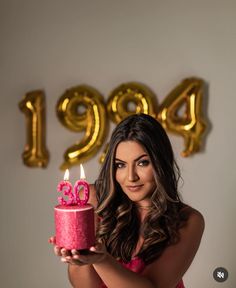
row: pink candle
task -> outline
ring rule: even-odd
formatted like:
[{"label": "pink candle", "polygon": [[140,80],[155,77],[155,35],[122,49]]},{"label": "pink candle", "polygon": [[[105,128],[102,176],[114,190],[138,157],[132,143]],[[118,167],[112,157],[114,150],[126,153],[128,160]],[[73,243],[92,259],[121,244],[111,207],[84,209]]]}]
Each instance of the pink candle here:
[{"label": "pink candle", "polygon": [[[86,205],[89,199],[89,185],[87,181],[86,180],[84,170],[82,164],[80,164],[80,171],[81,175],[80,176],[80,180],[77,180],[74,187],[74,196],[75,201],[79,206],[82,205]],[[82,189],[84,195],[84,199],[81,199],[80,197],[80,193]]]},{"label": "pink candle", "polygon": [[58,201],[60,205],[72,205],[74,202],[74,195],[72,190],[73,190],[72,184],[68,181],[69,179],[69,171],[67,168],[64,175],[64,180],[59,183],[57,187],[57,191],[59,192],[63,192],[64,196],[68,196],[68,200],[66,200],[62,197],[58,197]]}]

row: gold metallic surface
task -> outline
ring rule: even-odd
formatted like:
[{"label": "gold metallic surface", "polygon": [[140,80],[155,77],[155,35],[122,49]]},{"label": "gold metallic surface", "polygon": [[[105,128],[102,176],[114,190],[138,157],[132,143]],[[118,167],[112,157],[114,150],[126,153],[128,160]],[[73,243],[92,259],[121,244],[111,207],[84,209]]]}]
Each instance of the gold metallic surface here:
[{"label": "gold metallic surface", "polygon": [[156,116],[156,107],[157,107],[155,94],[147,87],[145,85],[135,82],[131,82],[122,84],[113,90],[108,98],[107,107],[108,114],[111,120],[116,124],[128,116],[132,114],[141,113],[148,114],[154,117]]},{"label": "gold metallic surface", "polygon": [[30,167],[46,167],[48,163],[49,159],[49,153],[46,147],[46,142],[45,135],[46,131],[45,116],[46,118],[45,111],[45,97],[43,91],[38,90],[36,91],[32,91],[26,94],[23,100],[19,104],[19,108],[24,114],[26,118],[26,142],[22,156],[24,164]]},{"label": "gold metallic surface", "polygon": [[65,151],[64,156],[64,163],[60,166],[63,170],[70,167],[84,162],[94,156],[103,143],[107,131],[107,121],[105,105],[102,97],[100,93],[92,87],[85,85],[81,85],[76,87],[75,87],[68,90],[61,96],[57,104],[56,109],[57,115],[61,123],[67,128],[73,131],[78,132],[85,131],[83,138]]},{"label": "gold metallic surface", "polygon": [[[196,78],[186,78],[176,87],[169,93],[159,108],[158,119],[166,130],[183,136],[184,140],[185,148],[182,152],[182,156],[186,157],[196,152],[200,149],[202,137],[207,125],[202,115],[202,107],[203,85],[204,84],[203,80]],[[184,107],[184,111],[180,110]]]}]

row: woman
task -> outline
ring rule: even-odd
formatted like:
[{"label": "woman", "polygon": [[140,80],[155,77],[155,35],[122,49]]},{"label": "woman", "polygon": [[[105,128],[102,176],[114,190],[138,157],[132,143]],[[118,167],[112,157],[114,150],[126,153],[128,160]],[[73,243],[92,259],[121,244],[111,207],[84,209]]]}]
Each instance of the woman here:
[{"label": "woman", "polygon": [[[90,252],[86,256],[75,250],[69,251],[61,247],[54,247],[56,255],[60,256],[63,262],[69,263],[69,278],[73,287],[93,288],[98,287],[121,288],[134,288],[184,288],[182,277],[190,265],[198,249],[204,229],[204,219],[200,213],[181,201],[178,194],[178,181],[180,176],[178,167],[175,162],[172,148],[168,136],[158,121],[149,115],[137,114],[128,117],[116,126],[113,132],[106,157],[99,176],[92,191],[90,201],[95,206],[99,221],[97,227],[97,245],[90,248]],[[53,237],[50,242],[55,242]]]}]

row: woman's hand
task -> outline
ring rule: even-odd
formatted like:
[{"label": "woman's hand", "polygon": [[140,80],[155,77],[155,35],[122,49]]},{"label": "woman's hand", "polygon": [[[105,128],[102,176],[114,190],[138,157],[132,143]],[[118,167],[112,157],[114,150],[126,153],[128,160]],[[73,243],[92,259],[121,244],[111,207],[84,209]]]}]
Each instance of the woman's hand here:
[{"label": "woman's hand", "polygon": [[57,246],[56,243],[56,238],[54,237],[50,237],[48,242],[54,245],[54,252],[56,256],[61,257],[61,262],[66,263],[74,265],[80,265],[78,266],[97,263],[105,259],[107,253],[104,245],[100,244],[98,244],[95,246],[90,247],[90,249],[85,251],[75,250],[77,249],[68,250],[62,247]]},{"label": "woman's hand", "polygon": [[56,240],[55,236],[49,238],[49,243],[50,243],[54,245],[54,252],[56,256],[60,257],[62,262],[65,263],[67,263],[79,265],[84,265],[84,264],[78,261],[75,260],[77,259],[72,259],[72,253],[71,251],[66,249],[62,247],[57,246],[56,244]]},{"label": "woman's hand", "polygon": [[100,243],[99,243],[94,246],[90,247],[85,253],[81,251],[73,249],[74,250],[71,250],[72,257],[71,255],[72,261],[77,261],[83,264],[94,264],[102,261],[106,258],[107,254],[107,252],[104,245]]}]

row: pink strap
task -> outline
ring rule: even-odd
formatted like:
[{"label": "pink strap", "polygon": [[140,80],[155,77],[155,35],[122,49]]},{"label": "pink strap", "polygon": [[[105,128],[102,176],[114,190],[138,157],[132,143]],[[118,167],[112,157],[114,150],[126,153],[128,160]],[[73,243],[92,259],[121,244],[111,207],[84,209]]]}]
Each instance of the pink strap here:
[{"label": "pink strap", "polygon": [[176,287],[177,288],[185,288],[183,281],[184,280],[181,280]]}]

